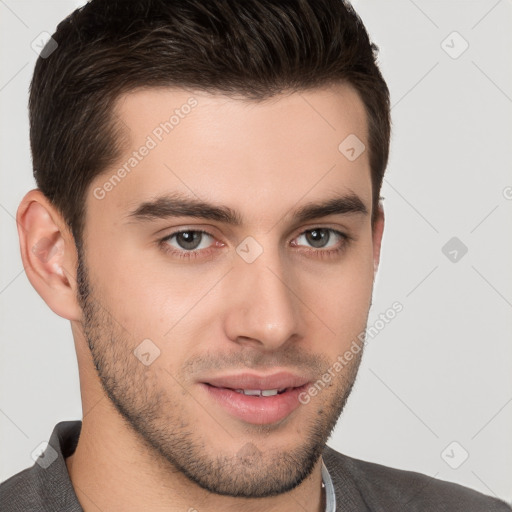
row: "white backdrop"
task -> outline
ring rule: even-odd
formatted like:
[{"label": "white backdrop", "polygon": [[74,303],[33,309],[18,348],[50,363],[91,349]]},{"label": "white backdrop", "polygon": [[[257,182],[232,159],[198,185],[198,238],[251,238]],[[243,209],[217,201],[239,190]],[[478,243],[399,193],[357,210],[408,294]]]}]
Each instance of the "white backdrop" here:
[{"label": "white backdrop", "polygon": [[[382,257],[370,320],[379,333],[370,339],[353,394],[329,444],[348,455],[449,480],[512,501],[512,142],[511,138],[512,118],[512,1],[359,0],[355,5],[380,51],[381,66],[392,95],[393,136],[390,162],[383,189],[387,219]],[[42,31],[53,33],[58,22],[82,2],[72,1],[0,0],[0,467],[0,481],[33,464],[30,453],[49,436],[57,421],[81,418],[78,373],[69,323],[52,313],[32,287],[23,271],[14,216],[21,197],[35,185],[31,172],[27,112],[28,87],[37,54],[31,47]],[[376,321],[397,300],[404,309],[383,328]]]}]

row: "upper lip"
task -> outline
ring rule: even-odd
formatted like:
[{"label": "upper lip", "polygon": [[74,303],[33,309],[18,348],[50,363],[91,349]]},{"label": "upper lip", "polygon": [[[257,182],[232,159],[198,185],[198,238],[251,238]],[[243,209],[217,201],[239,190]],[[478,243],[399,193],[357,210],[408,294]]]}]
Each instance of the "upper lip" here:
[{"label": "upper lip", "polygon": [[308,378],[285,371],[282,371],[267,375],[261,375],[250,373],[245,373],[213,377],[203,381],[205,383],[217,387],[234,389],[267,390],[301,387],[309,382]]}]

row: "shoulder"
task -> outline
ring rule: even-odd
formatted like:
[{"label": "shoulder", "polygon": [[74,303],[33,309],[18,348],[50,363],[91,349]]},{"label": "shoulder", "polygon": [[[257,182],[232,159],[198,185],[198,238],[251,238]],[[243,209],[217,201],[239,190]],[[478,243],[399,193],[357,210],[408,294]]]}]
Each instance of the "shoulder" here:
[{"label": "shoulder", "polygon": [[50,471],[51,467],[55,465],[65,465],[64,461],[56,460],[49,469],[44,469],[36,464],[16,474],[0,484],[0,511],[5,512],[83,512],[70,483],[66,482],[60,474],[54,470]]},{"label": "shoulder", "polygon": [[0,502],[2,505],[2,511],[8,512],[12,512],[37,510],[40,505],[40,501],[41,491],[38,480],[33,467],[19,472],[0,484]]},{"label": "shoulder", "polygon": [[74,491],[67,470],[65,458],[74,451],[81,426],[81,421],[66,421],[59,423],[55,426],[46,449],[32,466],[19,472],[0,484],[0,508],[2,512],[62,512],[83,512]]},{"label": "shoulder", "polygon": [[487,496],[469,488],[457,484],[444,481],[416,472],[401,470],[353,458],[340,453],[326,446],[323,455],[323,460],[331,475],[334,487],[344,485],[344,481],[350,480],[352,485],[357,489],[362,499],[371,510],[416,511],[456,512],[511,512],[512,508],[503,501]]}]

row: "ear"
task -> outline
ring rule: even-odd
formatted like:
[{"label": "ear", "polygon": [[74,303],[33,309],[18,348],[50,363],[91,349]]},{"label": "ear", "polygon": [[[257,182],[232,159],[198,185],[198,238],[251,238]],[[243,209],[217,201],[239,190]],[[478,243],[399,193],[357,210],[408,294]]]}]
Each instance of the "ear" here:
[{"label": "ear", "polygon": [[38,188],[27,193],[22,200],[18,208],[16,217],[22,261],[28,278],[34,288],[53,311],[65,319],[80,321],[82,316],[82,312],[77,299],[76,273],[77,263],[77,252],[72,234],[61,215]]},{"label": "ear", "polygon": [[373,226],[373,247],[374,269],[374,277],[377,272],[380,261],[380,256],[382,239],[384,227],[384,211],[381,203],[379,201],[378,209],[376,213],[376,217]]}]

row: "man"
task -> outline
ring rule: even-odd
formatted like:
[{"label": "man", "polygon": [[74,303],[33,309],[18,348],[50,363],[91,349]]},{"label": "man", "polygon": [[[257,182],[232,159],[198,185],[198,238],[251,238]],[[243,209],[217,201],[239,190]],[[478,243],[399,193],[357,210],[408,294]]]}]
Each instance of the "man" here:
[{"label": "man", "polygon": [[[76,346],[83,403],[83,422],[59,422],[39,462],[0,485],[1,510],[200,511],[508,511],[508,505],[464,487],[346,457],[325,446],[349,395],[359,366],[384,224],[379,192],[388,157],[390,130],[388,89],[376,65],[374,52],[362,23],[350,7],[338,0],[282,1],[92,1],[60,24],[46,53],[37,62],[30,94],[31,141],[37,189],[25,195],[17,214],[22,260],[31,283],[54,312],[70,321]],[[339,360],[350,349],[353,357]]]}]

